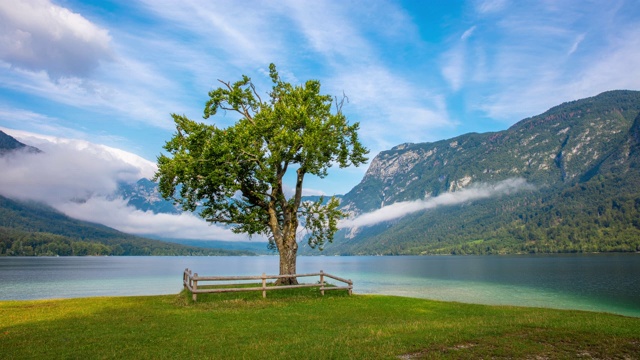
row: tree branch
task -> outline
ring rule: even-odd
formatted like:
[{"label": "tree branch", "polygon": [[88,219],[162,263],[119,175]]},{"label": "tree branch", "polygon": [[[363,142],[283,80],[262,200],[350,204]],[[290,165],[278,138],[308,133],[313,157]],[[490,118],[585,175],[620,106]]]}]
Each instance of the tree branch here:
[{"label": "tree branch", "polygon": [[346,99],[347,103],[349,103],[349,100],[343,90],[343,96],[341,100],[339,102],[337,96],[335,96],[335,102],[336,110],[338,114],[341,114],[345,99]]}]

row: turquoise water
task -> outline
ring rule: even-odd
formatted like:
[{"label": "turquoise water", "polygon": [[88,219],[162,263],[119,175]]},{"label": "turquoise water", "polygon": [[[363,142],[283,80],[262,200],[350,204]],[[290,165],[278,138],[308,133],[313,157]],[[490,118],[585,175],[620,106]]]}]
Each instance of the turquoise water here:
[{"label": "turquoise water", "polygon": [[[385,294],[471,303],[526,306],[611,312],[640,318],[640,254],[597,254],[593,255],[479,256],[341,257],[298,257],[298,273],[323,271],[354,280],[354,292],[364,294]],[[118,257],[0,258],[0,299],[32,299],[100,296],[169,294],[179,292],[182,287],[182,270],[189,268],[201,275],[253,275],[277,273],[279,259],[275,256],[255,257]]]}]

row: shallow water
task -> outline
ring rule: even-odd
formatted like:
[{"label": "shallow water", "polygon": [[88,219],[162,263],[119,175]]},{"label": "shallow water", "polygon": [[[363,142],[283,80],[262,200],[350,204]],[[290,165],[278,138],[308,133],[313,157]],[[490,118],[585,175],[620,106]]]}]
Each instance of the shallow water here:
[{"label": "shallow water", "polygon": [[[640,317],[640,254],[597,254],[593,255],[481,256],[340,257],[298,257],[298,273],[324,271],[354,281],[354,293],[384,294],[473,303],[543,307],[609,312]],[[178,293],[182,287],[182,272],[186,267],[202,275],[253,275],[278,273],[278,256],[256,257],[59,257],[55,258],[9,257],[0,258],[0,299],[33,299],[128,295],[150,295]]]}]

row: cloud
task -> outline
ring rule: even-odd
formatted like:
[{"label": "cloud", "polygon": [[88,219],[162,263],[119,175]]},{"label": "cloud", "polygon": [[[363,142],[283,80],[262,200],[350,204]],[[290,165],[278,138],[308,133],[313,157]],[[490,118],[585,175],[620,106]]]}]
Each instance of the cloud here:
[{"label": "cloud", "polygon": [[8,133],[26,144],[39,148],[44,153],[36,154],[18,153],[0,158],[0,166],[3,170],[0,176],[0,192],[5,196],[15,198],[42,201],[52,205],[73,199],[82,200],[99,194],[106,195],[116,190],[118,182],[134,182],[143,177],[151,177],[155,171],[155,164],[125,151],[81,140],[58,138],[17,131],[12,131]]},{"label": "cloud", "polygon": [[468,29],[462,34],[460,38],[461,40],[465,40],[471,36],[476,29],[477,26],[474,25]]},{"label": "cloud", "polygon": [[[130,234],[141,235],[151,235],[160,236],[164,238],[235,241],[245,241],[249,239],[246,235],[236,234],[230,230],[214,225],[210,225],[200,218],[190,213],[183,213],[179,215],[169,214],[155,214],[150,211],[144,212],[127,205],[123,199],[108,199],[102,196],[95,196],[82,203],[74,202],[67,202],[56,204],[55,207],[67,215],[80,220],[99,223]],[[260,236],[253,239],[260,242]]]},{"label": "cloud", "polygon": [[364,66],[357,69],[345,69],[329,81],[330,87],[329,93],[340,93],[344,91],[350,100],[343,109],[347,116],[353,114],[355,118],[361,122],[361,129],[360,134],[372,151],[372,155],[403,142],[423,142],[434,129],[453,127],[454,123],[449,117],[444,99],[440,96],[427,91],[394,74],[384,67],[378,66]]},{"label": "cloud", "polygon": [[486,184],[479,184],[459,191],[446,193],[436,197],[413,201],[395,203],[369,213],[362,214],[352,219],[342,220],[339,225],[340,228],[356,228],[370,226],[383,222],[398,219],[415,212],[433,209],[437,207],[455,205],[477,200],[511,194],[523,190],[532,190],[535,188],[523,178],[511,178],[492,185]]},{"label": "cloud", "polygon": [[441,72],[443,76],[447,81],[454,93],[462,88],[466,68],[465,67],[465,50],[463,46],[457,46],[443,56]]},{"label": "cloud", "polygon": [[602,92],[615,89],[638,89],[640,77],[638,67],[633,65],[640,54],[640,32],[635,19],[625,14],[637,11],[630,2],[579,4],[552,2],[526,4],[515,2],[503,11],[502,6],[494,7],[492,2],[483,2],[479,8],[493,9],[491,16],[481,11],[481,16],[472,20],[483,23],[481,32],[475,31],[474,36],[467,39],[475,48],[482,49],[485,56],[482,67],[470,62],[463,68],[470,81],[464,87],[475,88],[476,95],[467,99],[468,103],[485,113],[490,118],[511,123],[528,116],[538,114],[562,102],[596,95]]},{"label": "cloud", "polygon": [[483,0],[477,2],[476,7],[477,11],[482,14],[491,13],[497,12],[503,10],[507,5],[508,0]]},{"label": "cloud", "polygon": [[111,61],[110,37],[107,31],[95,25],[80,15],[62,7],[53,4],[47,0],[24,0],[20,1],[6,1],[0,2],[0,59],[14,66],[34,71],[45,70],[53,79],[65,76],[84,77],[88,75],[103,61]]},{"label": "cloud", "polygon": [[250,4],[249,2],[240,3],[233,1],[219,1],[213,2],[158,0],[141,0],[148,10],[164,21],[170,23],[194,37],[190,39],[207,48],[214,49],[226,62],[239,67],[254,66],[258,64],[263,66],[283,55],[276,56],[281,45],[282,37],[289,27],[286,17],[282,16],[281,12],[286,15],[286,7],[280,4],[276,6],[263,2]]},{"label": "cloud", "polygon": [[[120,182],[132,183],[144,177],[151,178],[156,170],[156,165],[134,154],[118,149],[81,140],[60,138],[13,130],[3,130],[23,143],[40,148],[44,153],[34,154],[23,152],[13,153],[0,157],[0,194],[10,198],[45,202],[69,216],[78,219],[103,224],[124,232],[139,235],[153,235],[169,238],[212,240],[247,240],[247,236],[235,234],[229,230],[219,226],[209,224],[202,219],[190,213],[176,214],[157,214],[141,211],[127,205],[126,201],[112,196]],[[265,240],[258,236],[256,240]]]},{"label": "cloud", "polygon": [[584,39],[586,35],[586,34],[582,33],[584,34],[579,34],[576,39],[568,53],[568,55],[575,53],[578,48],[580,44]]}]

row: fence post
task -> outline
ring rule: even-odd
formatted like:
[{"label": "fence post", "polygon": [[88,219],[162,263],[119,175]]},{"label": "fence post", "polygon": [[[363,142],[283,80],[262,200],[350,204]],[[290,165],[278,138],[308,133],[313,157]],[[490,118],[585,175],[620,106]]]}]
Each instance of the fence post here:
[{"label": "fence post", "polygon": [[188,282],[187,284],[188,278],[188,268],[186,268],[183,274],[183,286],[185,290],[188,288]]},{"label": "fence post", "polygon": [[351,279],[348,279],[348,283],[349,287],[348,292],[349,295],[353,295],[352,294],[353,283]]},{"label": "fence post", "polygon": [[194,302],[197,301],[197,293],[195,292],[197,289],[197,281],[198,273],[196,273],[194,274],[193,283],[193,289],[192,298]]},{"label": "fence post", "polygon": [[324,296],[324,274],[323,270],[320,270],[320,287],[321,295]]},{"label": "fence post", "polygon": [[262,278],[262,292],[263,298],[266,298],[266,275],[263,271]]}]

